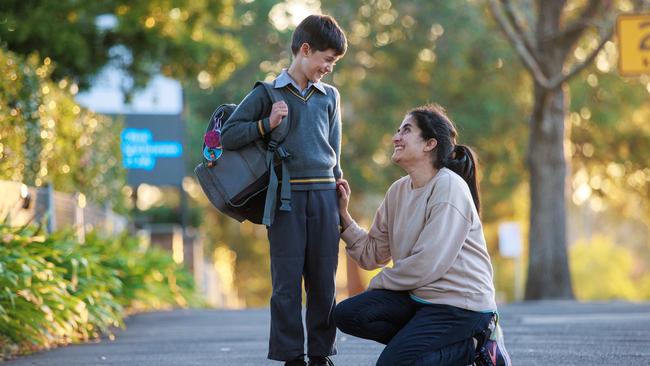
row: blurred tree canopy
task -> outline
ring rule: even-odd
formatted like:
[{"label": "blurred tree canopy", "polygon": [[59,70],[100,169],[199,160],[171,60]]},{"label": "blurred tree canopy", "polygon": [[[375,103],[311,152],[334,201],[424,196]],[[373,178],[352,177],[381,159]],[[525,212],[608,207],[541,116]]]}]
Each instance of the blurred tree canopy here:
[{"label": "blurred tree canopy", "polygon": [[[583,78],[571,84],[572,104],[568,119],[572,137],[571,152],[573,164],[573,182],[574,194],[572,199],[575,204],[586,204],[595,212],[614,211],[627,218],[640,219],[650,223],[650,157],[645,152],[650,150],[650,104],[648,103],[650,90],[650,77],[646,76],[638,78],[622,79],[612,70],[616,56],[614,45],[611,44],[610,50],[603,53],[601,66],[595,66],[586,71]],[[637,196],[641,199],[629,199]]]},{"label": "blurred tree canopy", "polygon": [[[348,52],[328,79],[342,94],[343,130],[342,163],[344,174],[351,183],[358,217],[370,218],[390,183],[405,173],[389,162],[392,151],[391,137],[408,110],[424,103],[435,102],[447,108],[458,127],[461,142],[475,147],[481,160],[482,183],[484,192],[484,217],[489,221],[514,215],[514,209],[508,202],[514,189],[522,182],[522,136],[525,126],[522,116],[526,100],[513,98],[523,76],[518,67],[507,69],[503,66],[511,62],[507,42],[491,35],[483,7],[454,2],[401,1],[395,5],[385,1],[331,1],[322,11],[333,15],[346,32],[349,42]],[[236,71],[231,78],[213,89],[194,89],[187,92],[189,106],[189,141],[200,141],[207,118],[218,103],[238,102],[251,88],[256,79],[273,79],[291,60],[289,45],[292,27],[282,28],[276,25],[286,23],[292,13],[271,0],[237,4],[235,13],[242,25],[240,37],[250,50],[249,61]],[[246,284],[266,280],[268,273],[265,267],[246,265],[246,258],[265,260],[266,251],[260,251],[259,235],[248,239],[227,220],[207,209],[206,225],[216,235],[215,242],[228,243],[238,255],[237,280],[241,288],[251,289],[260,287]],[[249,302],[262,305],[268,297],[268,285],[255,296],[248,297]],[[200,160],[198,148],[190,152],[194,165]]]},{"label": "blurred tree canopy", "polygon": [[573,277],[576,284],[576,298],[583,301],[594,300],[642,300],[650,297],[650,273],[638,270],[638,264],[635,258],[634,252],[622,245],[618,245],[606,236],[599,235],[589,240],[580,240],[570,248],[570,263]]},{"label": "blurred tree canopy", "polygon": [[4,76],[0,81],[0,178],[24,183],[28,185],[41,186],[50,182],[58,190],[71,193],[81,192],[91,201],[106,204],[110,203],[117,212],[125,212],[121,192],[125,182],[125,172],[120,163],[119,133],[121,126],[108,118],[83,109],[75,103],[71,89],[76,90],[76,86],[72,85],[64,79],[57,83],[52,82],[49,77],[53,65],[49,57],[42,61],[33,55],[26,59],[0,48],[0,74]]},{"label": "blurred tree canopy", "polygon": [[[383,195],[388,185],[403,173],[389,162],[392,149],[390,138],[408,110],[424,103],[435,102],[447,108],[460,133],[460,141],[476,147],[482,164],[484,190],[490,191],[487,207],[495,207],[522,181],[517,168],[522,168],[520,135],[525,129],[523,106],[527,100],[512,98],[522,79],[519,67],[504,68],[511,60],[507,43],[490,34],[490,26],[484,21],[485,13],[483,8],[455,2],[434,2],[402,1],[394,5],[385,1],[332,1],[322,10],[335,16],[346,32],[350,43],[347,54],[338,64],[328,81],[340,89],[342,97],[344,140],[341,164],[353,187],[366,187],[356,193],[361,196],[367,193]],[[272,78],[291,62],[289,44],[292,29],[278,30],[268,18],[276,1],[256,1],[237,5],[235,14],[240,17],[242,43],[255,50],[230,79],[212,90],[188,90],[188,102],[190,106],[190,140],[201,140],[206,118],[218,103],[240,101],[257,79]],[[190,159],[195,163],[200,161],[199,151],[192,151]],[[505,145],[491,143],[496,134]],[[489,208],[484,214],[489,218],[494,214]],[[508,208],[498,207],[504,213],[508,213]]]},{"label": "blurred tree canopy", "polygon": [[119,211],[124,209],[122,188],[125,184],[125,175],[120,163],[119,139],[120,123],[85,110],[74,102],[73,97],[79,90],[88,87],[97,73],[107,64],[124,70],[132,78],[121,85],[127,97],[137,87],[144,86],[150,77],[159,73],[179,79],[185,84],[212,86],[227,78],[238,65],[246,59],[246,54],[234,36],[237,26],[232,17],[233,1],[227,0],[189,1],[140,1],[108,0],[96,1],[8,0],[0,3],[0,51],[0,65],[4,77],[0,85],[0,154],[1,178],[21,181],[29,185],[53,184],[56,189],[68,192],[82,192],[93,202],[110,203]]},{"label": "blurred tree canopy", "polygon": [[160,72],[180,80],[197,80],[204,84],[215,85],[226,78],[245,58],[245,53],[232,33],[236,28],[233,22],[233,0],[207,0],[203,1],[181,0],[166,1],[158,0],[137,1],[119,0],[86,1],[80,0],[4,0],[0,5],[0,44],[16,53],[26,55],[36,51],[43,58],[49,57],[57,65],[52,74],[54,80],[68,79],[77,83],[83,89],[89,86],[93,76],[109,62],[126,71],[132,78],[132,83],[125,85],[125,92],[144,85],[151,76]]},{"label": "blurred tree canopy", "polygon": [[[389,184],[404,173],[390,163],[391,146],[390,137],[408,109],[427,102],[436,102],[447,108],[460,133],[459,141],[475,148],[479,156],[484,220],[491,253],[496,256],[497,235],[492,225],[505,220],[526,221],[528,208],[525,151],[528,135],[529,111],[533,105],[532,84],[513,50],[501,36],[484,3],[473,1],[449,2],[368,0],[319,2],[308,0],[302,8],[296,10],[296,1],[277,2],[259,0],[235,4],[234,18],[241,25],[239,37],[249,52],[249,58],[228,80],[214,88],[187,90],[191,141],[200,141],[208,116],[219,103],[240,101],[257,79],[271,79],[290,63],[289,43],[292,29],[291,20],[299,11],[332,14],[347,33],[349,44],[348,51],[327,81],[338,87],[342,95],[343,129],[342,164],[346,178],[352,183],[355,216],[370,219]],[[570,155],[577,175],[583,169],[589,177],[606,172],[610,163],[621,164],[624,157],[633,155],[634,168],[608,170],[617,180],[598,186],[598,178],[593,180],[598,187],[608,189],[607,194],[595,188],[587,203],[580,201],[573,204],[586,204],[600,197],[603,208],[615,209],[624,204],[632,207],[648,201],[648,157],[635,151],[631,144],[646,146],[650,139],[639,124],[648,120],[644,105],[648,97],[648,79],[621,79],[613,68],[616,49],[610,41],[601,57],[609,58],[610,66],[606,67],[597,58],[594,66],[584,70],[570,84],[572,121],[578,115],[583,124],[572,124],[573,143]],[[246,285],[264,280],[269,275],[266,267],[246,264],[248,260],[264,260],[266,246],[260,247],[260,233],[248,237],[247,230],[235,228],[239,225],[209,211],[204,220],[219,242],[229,245],[239,255],[237,277],[240,288],[260,289],[243,294],[250,303],[263,304],[270,288]],[[200,159],[198,149],[194,149],[190,158],[195,165]],[[594,149],[600,143],[604,145],[614,143],[618,147]],[[579,46],[586,47],[594,40],[586,37]],[[640,195],[644,200],[629,200],[630,195]],[[637,176],[631,180],[626,174],[628,170]],[[513,276],[496,271],[498,276]]]}]

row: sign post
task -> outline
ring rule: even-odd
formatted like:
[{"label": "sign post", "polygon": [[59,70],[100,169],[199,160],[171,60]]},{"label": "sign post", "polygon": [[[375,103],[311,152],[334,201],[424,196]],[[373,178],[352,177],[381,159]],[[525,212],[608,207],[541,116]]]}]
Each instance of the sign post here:
[{"label": "sign post", "polygon": [[514,289],[514,297],[516,301],[523,300],[523,263],[521,254],[522,248],[521,232],[519,223],[515,222],[504,222],[498,225],[499,250],[500,255],[505,258],[515,258]]},{"label": "sign post", "polygon": [[650,74],[650,14],[627,14],[618,16],[616,27],[617,36],[618,40],[619,58],[618,66],[620,74],[624,76],[632,76],[644,74]]}]

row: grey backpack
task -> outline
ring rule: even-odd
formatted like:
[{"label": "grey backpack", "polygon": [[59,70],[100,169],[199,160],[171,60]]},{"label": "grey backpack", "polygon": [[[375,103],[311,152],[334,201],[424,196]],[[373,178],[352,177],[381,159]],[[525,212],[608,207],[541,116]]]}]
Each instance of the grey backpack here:
[{"label": "grey backpack", "polygon": [[[278,176],[280,172],[282,181],[280,197],[281,205],[279,209],[283,211],[290,211],[291,194],[290,177],[286,162],[291,156],[281,145],[290,130],[290,119],[288,115],[283,122],[273,130],[268,140],[258,139],[237,150],[210,149],[204,142],[204,161],[195,168],[195,173],[204,192],[212,204],[221,212],[241,222],[248,220],[254,223],[269,226],[273,223],[279,183]],[[220,133],[220,127],[230,116],[237,106],[233,104],[222,104],[214,111],[206,129],[206,136],[213,131]],[[264,82],[257,82],[254,87],[263,86],[273,103],[282,99],[282,95],[271,84]],[[258,116],[262,119],[267,116]]]}]

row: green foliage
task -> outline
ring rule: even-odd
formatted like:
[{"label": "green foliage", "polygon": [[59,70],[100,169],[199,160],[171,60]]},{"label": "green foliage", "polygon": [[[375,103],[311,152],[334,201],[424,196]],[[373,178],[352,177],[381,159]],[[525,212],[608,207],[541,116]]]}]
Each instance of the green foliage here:
[{"label": "green foliage", "polygon": [[[571,84],[572,100],[571,112],[568,122],[571,129],[574,172],[582,174],[574,177],[574,187],[578,188],[581,183],[586,183],[592,193],[591,202],[597,201],[596,205],[602,210],[609,207],[629,218],[635,219],[641,215],[645,221],[650,220],[650,207],[648,197],[650,190],[650,157],[642,152],[650,150],[650,127],[647,122],[650,118],[650,107],[647,102],[650,95],[650,78],[623,79],[612,72],[604,73],[594,67]],[[638,196],[639,200],[630,199],[630,196]]]},{"label": "green foliage", "polygon": [[[190,146],[202,143],[204,132],[209,118],[218,105],[224,103],[238,103],[250,91],[257,80],[263,80],[270,71],[280,71],[276,63],[282,63],[288,67],[290,56],[289,48],[291,33],[278,31],[269,22],[268,15],[271,10],[278,2],[274,0],[258,0],[253,2],[238,2],[234,8],[233,21],[240,24],[237,35],[238,42],[245,45],[250,54],[248,58],[237,67],[229,78],[218,84],[212,85],[208,88],[201,88],[196,85],[191,85],[184,90],[188,106],[187,114],[188,132],[187,140]],[[187,152],[188,169],[192,169],[202,160],[200,149],[190,148]]]},{"label": "green foliage", "polygon": [[462,2],[429,2],[407,1],[392,4],[373,1],[360,1],[356,11],[347,12],[343,4],[332,8],[348,32],[350,43],[349,51],[334,74],[333,82],[340,89],[344,106],[344,125],[343,166],[353,187],[361,187],[373,193],[383,193],[391,182],[405,173],[389,162],[392,151],[391,136],[409,109],[430,102],[438,103],[447,109],[459,132],[458,142],[472,146],[480,157],[481,183],[484,192],[483,219],[488,222],[495,220],[498,215],[513,214],[502,207],[502,212],[495,212],[499,202],[508,201],[513,191],[523,180],[523,134],[526,125],[522,121],[526,100],[515,96],[516,86],[522,83],[523,74],[517,65],[507,43],[492,34],[493,27],[488,23],[482,7]]},{"label": "green foliage", "polygon": [[[146,210],[142,210],[135,208],[134,219],[138,224],[149,223],[171,223],[182,224],[182,215],[180,211],[179,205],[172,205],[164,201],[162,204],[154,206]],[[201,223],[203,212],[196,207],[192,207],[187,209],[187,225],[191,227],[199,227]]]},{"label": "green foliage", "polygon": [[110,203],[116,211],[124,211],[124,204],[121,193],[126,177],[120,162],[119,131],[122,125],[107,118],[80,108],[73,100],[74,87],[64,79],[55,85],[49,78],[52,66],[50,59],[42,61],[34,56],[24,59],[11,52],[0,49],[0,72],[7,77],[0,80],[0,179],[19,181],[29,185],[41,186],[50,183],[58,190],[70,193],[81,192],[92,202]]},{"label": "green foliage", "polygon": [[[409,109],[428,102],[436,102],[447,108],[460,133],[459,141],[475,148],[480,158],[485,221],[490,222],[514,215],[513,192],[524,180],[525,107],[529,101],[517,94],[524,77],[506,41],[494,36],[495,28],[484,19],[488,18],[482,7],[465,2],[439,2],[407,1],[393,2],[356,0],[323,2],[323,12],[333,15],[346,32],[349,42],[349,50],[326,81],[336,86],[341,93],[343,120],[342,166],[346,178],[351,181],[356,218],[371,217],[377,206],[363,204],[370,197],[383,196],[390,183],[405,173],[389,162],[392,151],[391,136]],[[251,52],[249,60],[238,68],[230,79],[213,89],[204,90],[188,88],[186,92],[189,108],[188,118],[190,146],[200,146],[207,119],[219,103],[240,101],[256,80],[271,78],[291,63],[289,47],[292,28],[278,29],[270,22],[276,1],[240,2],[235,7],[235,17],[242,26],[238,36]],[[237,284],[248,303],[264,304],[269,285],[266,264],[264,236],[231,227],[230,220],[216,215],[212,209],[206,209],[205,226],[216,243],[225,243],[237,252]],[[189,148],[189,166],[194,167],[200,160],[200,149]],[[251,294],[251,289],[266,281],[267,290]]]},{"label": "green foliage", "polygon": [[637,270],[640,264],[632,251],[622,246],[614,244],[609,238],[602,236],[596,236],[590,241],[579,241],[570,248],[570,265],[575,293],[579,300],[610,300],[615,299],[630,300],[650,299],[649,284],[650,276],[640,274]]},{"label": "green foliage", "polygon": [[[237,36],[241,44],[245,45],[251,56],[236,69],[230,78],[214,88],[203,89],[195,87],[186,88],[188,107],[188,133],[187,166],[193,169],[201,160],[200,150],[195,146],[201,146],[206,123],[214,109],[221,103],[238,103],[252,88],[256,80],[263,80],[272,69],[279,71],[275,64],[283,62],[288,67],[290,57],[289,44],[291,33],[287,31],[283,32],[274,28],[269,21],[268,13],[279,2],[271,0],[257,0],[253,2],[239,2],[235,5],[233,19],[241,25]],[[216,212],[200,192],[192,203],[203,211],[202,229],[210,239],[207,243],[209,252],[220,246],[226,246],[236,253],[235,285],[247,306],[266,306],[271,292],[269,276],[269,252],[265,228],[247,224],[243,225]]]},{"label": "green foliage", "polygon": [[[47,81],[44,74],[46,67],[40,67],[36,58],[32,57],[25,61],[9,52],[0,49],[0,72],[7,77],[0,80],[0,149],[0,172],[2,178],[20,181],[35,182],[40,169],[39,158],[39,153],[42,149],[42,144],[40,136],[40,113],[39,108],[43,103],[43,92],[42,88]],[[45,107],[41,108],[45,112]]]},{"label": "green foliage", "polygon": [[[17,53],[27,55],[38,52],[42,58],[49,57],[58,65],[53,74],[54,80],[71,79],[78,83],[82,89],[89,86],[93,76],[109,61],[128,72],[133,78],[135,87],[143,86],[150,77],[160,71],[169,76],[184,80],[195,80],[201,71],[206,72],[203,82],[212,85],[226,78],[246,56],[232,34],[236,27],[232,20],[232,0],[213,0],[199,1],[183,0],[167,1],[153,0],[143,1],[109,0],[102,1],[6,0],[2,4],[2,18],[0,22],[0,44]],[[96,18],[100,16],[114,16],[115,25],[98,27]]]},{"label": "green foliage", "polygon": [[143,249],[136,239],[124,235],[116,238],[105,238],[93,233],[87,236],[85,243],[79,243],[71,232],[58,232],[48,236],[43,235],[31,227],[16,229],[0,223],[0,234],[2,241],[0,248],[0,345],[17,344],[24,348],[37,348],[95,338],[102,334],[111,334],[110,327],[121,325],[125,311],[155,309],[199,303],[195,294],[191,276],[166,253],[159,249]]},{"label": "green foliage", "polygon": [[135,310],[160,309],[172,306],[186,306],[190,304],[198,304],[199,300],[193,292],[194,284],[192,277],[181,265],[174,262],[168,252],[156,247],[143,247],[137,238],[124,235],[119,240],[109,241],[102,243],[107,247],[104,258],[106,266],[114,269],[123,285],[122,289],[118,294],[121,303]]},{"label": "green foliage", "polygon": [[226,246],[236,254],[235,274],[234,283],[239,295],[244,301],[246,306],[268,306],[268,301],[271,295],[270,276],[269,249],[267,238],[267,232],[266,227],[249,223],[241,223],[216,213],[213,208],[210,213],[206,215],[205,224],[206,235],[212,239],[210,243],[216,248],[220,246]]},{"label": "green foliage", "polygon": [[[392,148],[390,137],[409,109],[428,102],[436,102],[446,107],[458,125],[461,142],[476,147],[482,162],[485,189],[494,192],[485,206],[491,218],[490,205],[508,197],[521,180],[524,123],[525,98],[512,97],[524,78],[507,43],[492,34],[493,28],[487,21],[482,7],[454,2],[401,1],[397,3],[358,0],[328,2],[323,12],[334,15],[346,32],[349,42],[348,51],[327,81],[339,88],[342,97],[344,142],[342,148],[342,166],[353,187],[365,187],[357,197],[367,193],[384,193],[389,184],[404,173],[390,163]],[[257,1],[236,5],[235,14],[242,24],[240,35],[243,43],[255,51],[229,80],[206,92],[191,89],[187,90],[189,106],[189,141],[200,141],[208,117],[219,103],[240,101],[250,90],[254,80],[271,78],[290,63],[289,43],[292,29],[277,30],[267,18],[276,2]],[[190,152],[191,167],[200,161],[199,150]],[[493,143],[496,135],[505,145]]]}]

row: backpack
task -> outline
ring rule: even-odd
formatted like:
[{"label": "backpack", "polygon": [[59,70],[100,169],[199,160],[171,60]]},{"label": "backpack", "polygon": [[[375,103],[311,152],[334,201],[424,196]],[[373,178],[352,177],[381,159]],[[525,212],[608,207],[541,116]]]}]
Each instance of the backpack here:
[{"label": "backpack", "polygon": [[[212,204],[221,212],[241,222],[248,220],[254,223],[268,226],[272,224],[276,206],[278,186],[278,176],[281,171],[282,183],[280,197],[282,211],[290,211],[291,194],[290,177],[286,162],[290,155],[281,145],[290,130],[290,120],[288,115],[284,121],[270,133],[270,137],[266,140],[259,138],[237,150],[223,150],[220,145],[220,129],[238,106],[234,104],[222,104],[213,113],[209,121],[203,146],[204,161],[195,168],[195,173],[204,192]],[[257,82],[254,87],[263,86],[273,104],[282,99],[282,95],[271,84],[264,82]]]}]

